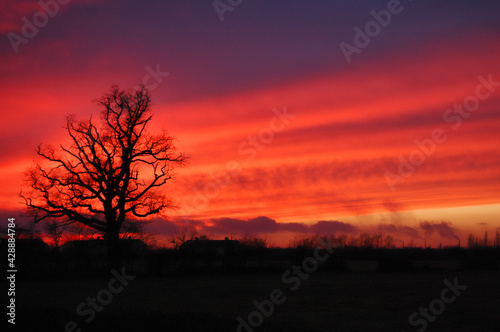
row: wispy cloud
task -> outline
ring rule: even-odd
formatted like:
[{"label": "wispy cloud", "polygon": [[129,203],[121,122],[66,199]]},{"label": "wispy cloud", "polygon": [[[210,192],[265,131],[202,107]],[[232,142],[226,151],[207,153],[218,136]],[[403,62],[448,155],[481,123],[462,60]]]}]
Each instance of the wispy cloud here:
[{"label": "wispy cloud", "polygon": [[457,230],[453,228],[451,222],[443,221],[422,221],[419,225],[421,229],[427,232],[431,235],[435,233],[439,234],[442,237],[448,239],[452,238],[455,239],[460,239],[456,234]]}]

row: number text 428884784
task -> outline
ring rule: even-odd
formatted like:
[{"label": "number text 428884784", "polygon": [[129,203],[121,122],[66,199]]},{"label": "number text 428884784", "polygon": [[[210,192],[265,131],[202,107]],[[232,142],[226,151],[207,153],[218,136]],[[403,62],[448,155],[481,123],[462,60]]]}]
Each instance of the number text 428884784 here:
[{"label": "number text 428884784", "polygon": [[8,229],[8,235],[7,233],[8,241],[8,251],[7,255],[8,263],[7,273],[8,287],[8,292],[7,292],[9,299],[7,310],[8,322],[11,324],[15,324],[16,308],[15,298],[16,282],[16,274],[17,272],[15,258],[16,247],[15,240],[15,218],[9,218]]}]

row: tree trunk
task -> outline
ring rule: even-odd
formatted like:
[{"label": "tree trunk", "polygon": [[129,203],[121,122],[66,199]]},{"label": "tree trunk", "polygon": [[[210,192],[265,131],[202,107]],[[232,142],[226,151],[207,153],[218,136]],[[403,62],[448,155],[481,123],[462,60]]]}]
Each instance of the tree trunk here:
[{"label": "tree trunk", "polygon": [[107,239],[107,246],[108,250],[107,257],[107,261],[108,269],[115,269],[120,272],[121,264],[121,253],[119,239],[119,231],[109,231],[106,233]]}]

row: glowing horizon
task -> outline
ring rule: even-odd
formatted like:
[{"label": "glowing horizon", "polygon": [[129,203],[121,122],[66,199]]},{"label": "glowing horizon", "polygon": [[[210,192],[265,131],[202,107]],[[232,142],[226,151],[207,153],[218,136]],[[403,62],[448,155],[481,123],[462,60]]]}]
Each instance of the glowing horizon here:
[{"label": "glowing horizon", "polygon": [[[496,6],[475,5],[468,17],[448,12],[446,5],[413,3],[397,18],[348,64],[336,45],[353,37],[352,28],[365,22],[359,13],[369,13],[375,3],[364,4],[362,9],[347,4],[295,5],[303,15],[303,25],[277,17],[280,27],[242,6],[222,26],[215,14],[193,5],[169,5],[156,2],[137,10],[138,30],[120,23],[122,18],[135,17],[128,9],[95,1],[83,0],[65,5],[36,35],[14,53],[8,39],[3,37],[0,93],[3,109],[0,172],[0,213],[21,215],[22,207],[18,194],[23,187],[23,173],[35,157],[35,148],[41,143],[57,145],[68,141],[63,127],[66,115],[75,114],[79,119],[98,118],[99,108],[90,101],[103,95],[114,82],[127,89],[147,80],[150,85],[154,115],[149,132],[165,129],[177,138],[176,149],[191,156],[190,164],[180,169],[164,189],[180,205],[177,211],[166,211],[163,217],[175,220],[175,227],[151,226],[163,235],[173,231],[187,219],[211,235],[222,237],[214,229],[245,233],[244,229],[252,230],[254,235],[271,236],[276,243],[285,244],[294,229],[307,233],[316,228],[307,228],[320,221],[339,222],[318,230],[340,231],[349,224],[351,232],[396,232],[407,226],[406,240],[422,235],[419,220],[438,224],[443,221],[462,239],[470,232],[479,234],[500,229],[500,156],[497,145],[500,138],[500,76],[498,24],[486,19],[495,13]],[[12,7],[7,19],[0,26],[0,34],[6,38],[9,32],[22,33],[21,16],[29,17],[40,8],[23,2]],[[436,11],[448,18],[449,30],[439,30],[438,21],[425,28],[415,24],[427,13]],[[456,241],[437,232],[429,240],[431,245]],[[464,218],[481,214],[481,225]],[[295,17],[292,11],[282,10],[285,18]],[[255,227],[239,223],[257,220]],[[249,14],[255,21],[240,20]],[[412,157],[418,164],[407,166]],[[253,28],[261,32],[256,39]],[[184,17],[192,24],[187,29]],[[393,224],[394,229],[379,224]],[[477,99],[477,105],[466,104]]]}]

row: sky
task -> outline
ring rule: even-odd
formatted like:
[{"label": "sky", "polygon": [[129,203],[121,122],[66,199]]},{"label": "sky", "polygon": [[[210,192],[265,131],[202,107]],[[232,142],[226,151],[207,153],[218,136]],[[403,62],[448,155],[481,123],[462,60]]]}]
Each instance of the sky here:
[{"label": "sky", "polygon": [[2,117],[0,136],[0,214],[4,223],[9,216],[27,223],[19,193],[25,187],[23,173],[34,162],[36,147],[41,143],[57,144],[67,142],[63,124],[70,113],[83,120],[100,112],[92,101],[108,91],[113,83],[130,90],[142,83],[148,86],[153,100],[151,133],[165,129],[176,138],[176,148],[191,157],[188,165],[180,169],[164,188],[179,207],[154,218],[147,230],[165,237],[187,225],[212,238],[251,236],[267,237],[273,245],[286,246],[295,235],[328,233],[358,235],[363,232],[380,233],[420,245],[456,245],[458,239],[465,243],[468,234],[500,231],[500,61],[500,2],[491,0],[349,1],[297,0],[257,1],[156,1],[121,0],[111,1],[79,0],[5,1],[0,4],[0,110]]}]

